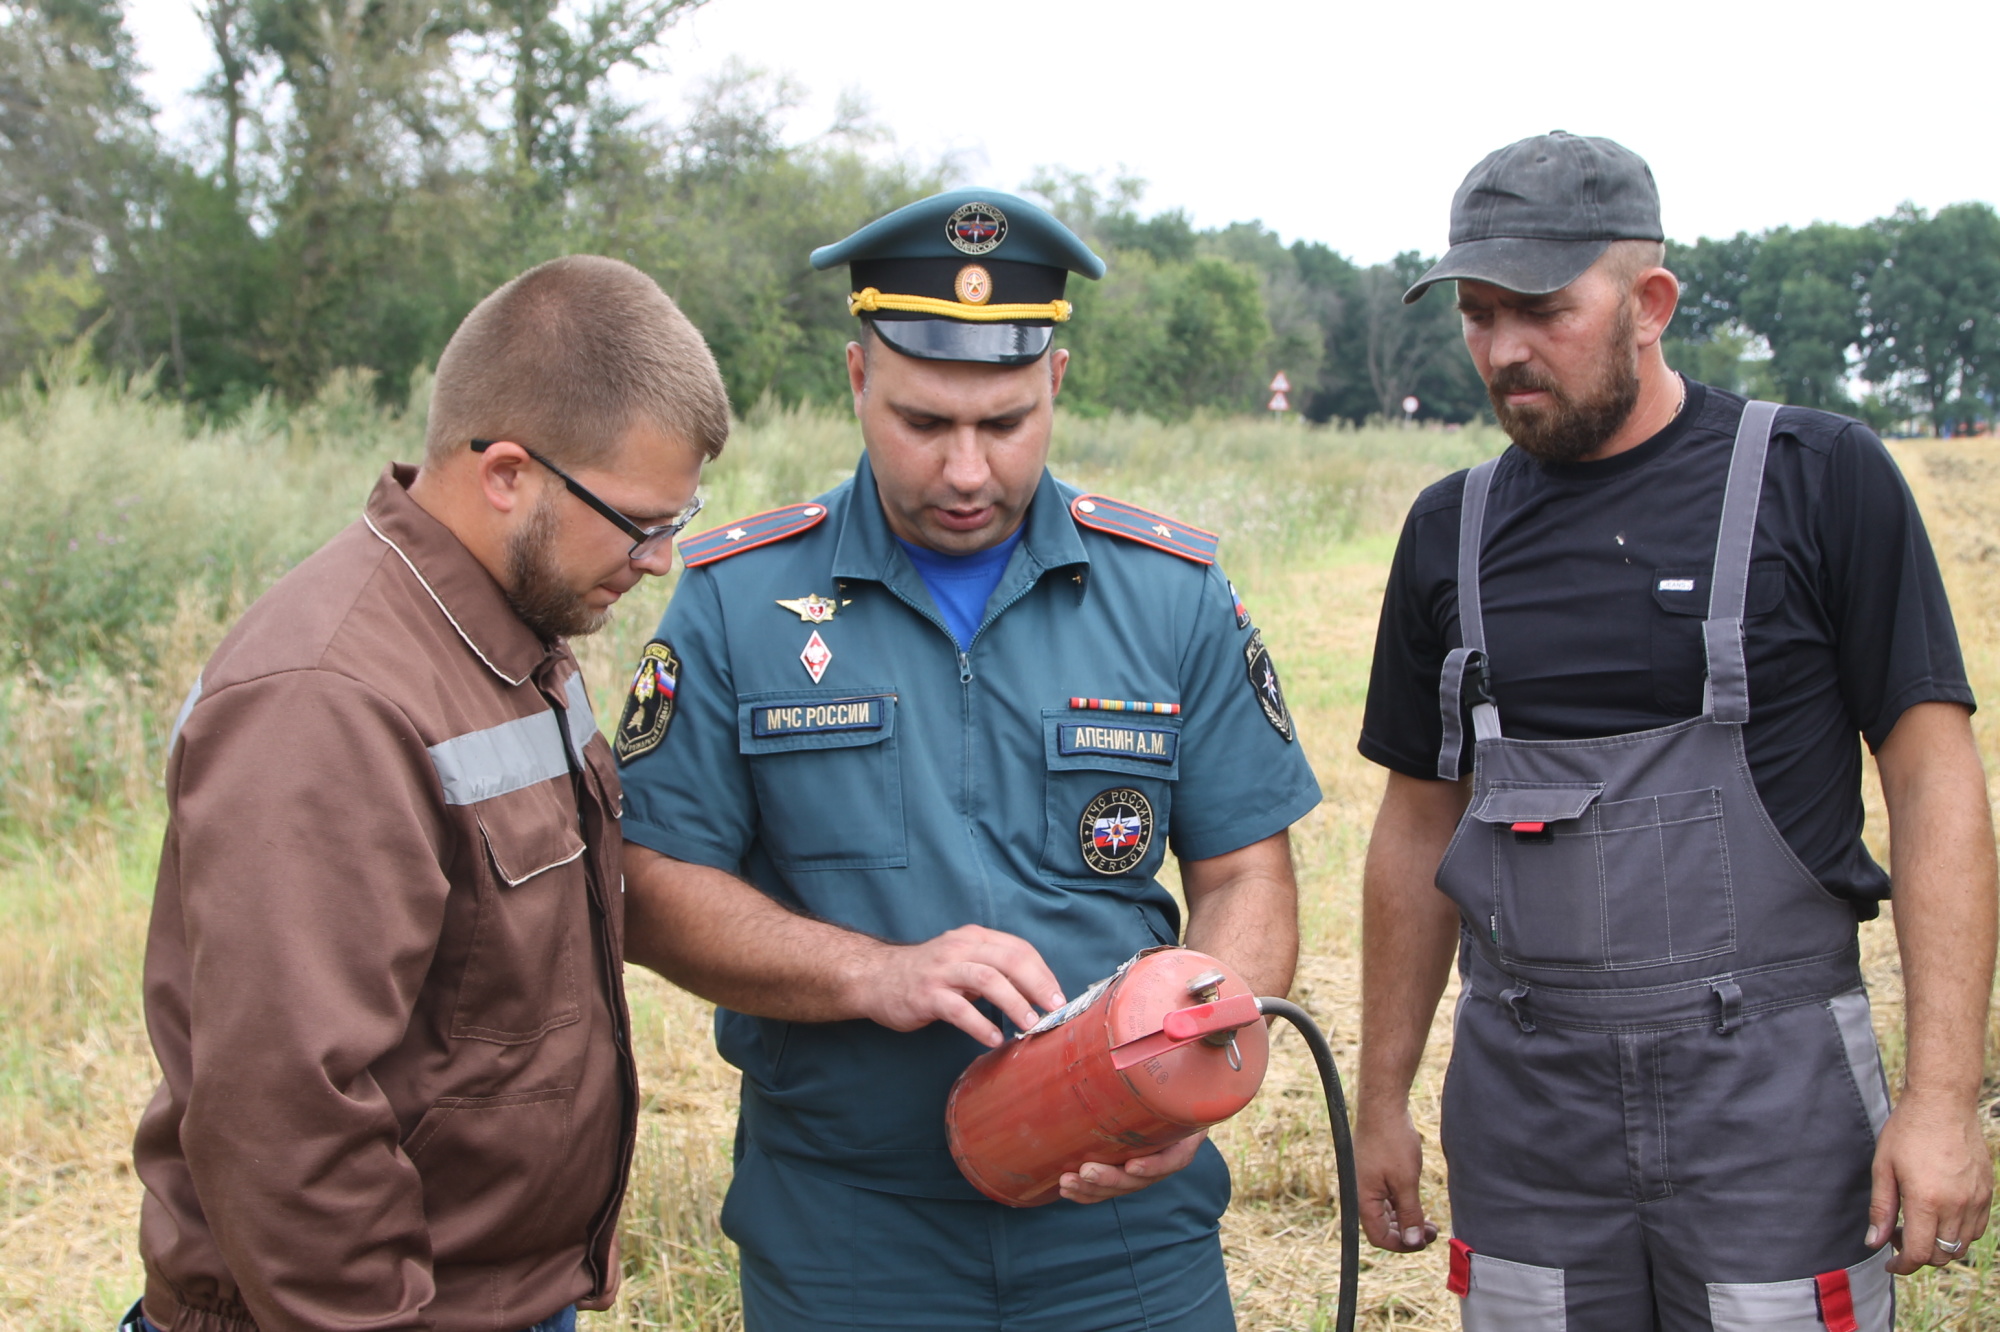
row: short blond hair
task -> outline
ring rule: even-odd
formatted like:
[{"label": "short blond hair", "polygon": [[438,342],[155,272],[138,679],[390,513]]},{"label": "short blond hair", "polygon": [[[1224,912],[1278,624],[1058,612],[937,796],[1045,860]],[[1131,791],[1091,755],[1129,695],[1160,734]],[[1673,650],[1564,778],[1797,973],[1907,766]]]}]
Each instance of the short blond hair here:
[{"label": "short blond hair", "polygon": [[1665,242],[1642,239],[1622,239],[1611,242],[1598,262],[1603,265],[1606,275],[1620,288],[1630,287],[1642,272],[1664,265],[1666,250]]},{"label": "short blond hair", "polygon": [[713,356],[701,334],[650,277],[628,264],[601,256],[572,255],[538,265],[497,288],[467,315],[439,358],[426,433],[426,461],[435,464],[466,448],[472,438],[512,439],[565,466],[585,467],[605,461],[634,425],[647,424],[717,457],[731,428],[728,398]]}]

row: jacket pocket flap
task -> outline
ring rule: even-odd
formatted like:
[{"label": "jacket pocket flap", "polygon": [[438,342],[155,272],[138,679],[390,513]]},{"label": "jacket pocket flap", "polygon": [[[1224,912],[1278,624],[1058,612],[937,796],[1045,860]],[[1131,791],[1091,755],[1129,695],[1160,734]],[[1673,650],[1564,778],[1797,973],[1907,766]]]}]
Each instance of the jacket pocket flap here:
[{"label": "jacket pocket flap", "polygon": [[480,802],[476,810],[477,822],[496,870],[508,886],[516,886],[548,870],[579,859],[585,849],[571,806],[560,796],[556,783],[545,783]]},{"label": "jacket pocket flap", "polygon": [[1471,812],[1474,819],[1491,824],[1550,823],[1578,818],[1602,792],[1603,784],[1579,785],[1503,786],[1492,788]]},{"label": "jacket pocket flap", "polygon": [[823,694],[756,695],[739,698],[739,753],[762,754],[817,749],[833,749],[878,744],[893,735],[897,696],[887,689],[829,697]]}]

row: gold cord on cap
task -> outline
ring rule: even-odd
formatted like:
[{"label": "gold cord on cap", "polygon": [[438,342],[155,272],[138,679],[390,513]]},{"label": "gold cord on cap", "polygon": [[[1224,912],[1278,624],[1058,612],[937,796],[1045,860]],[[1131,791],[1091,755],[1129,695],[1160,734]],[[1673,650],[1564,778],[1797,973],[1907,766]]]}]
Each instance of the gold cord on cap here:
[{"label": "gold cord on cap", "polygon": [[1072,304],[1064,299],[1042,304],[1005,304],[979,305],[923,296],[884,294],[874,287],[868,287],[849,295],[850,314],[859,315],[879,310],[930,315],[972,322],[1010,322],[1038,319],[1065,322],[1071,317]]}]

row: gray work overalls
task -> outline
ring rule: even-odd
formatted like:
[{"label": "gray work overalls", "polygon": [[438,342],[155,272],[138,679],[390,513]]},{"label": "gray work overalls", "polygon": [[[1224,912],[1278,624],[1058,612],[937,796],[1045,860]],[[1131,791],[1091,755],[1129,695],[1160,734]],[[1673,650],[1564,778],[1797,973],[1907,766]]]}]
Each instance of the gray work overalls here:
[{"label": "gray work overalls", "polygon": [[[1450,1278],[1468,1332],[1887,1332],[1894,1314],[1886,1251],[1865,1248],[1872,1150],[1889,1105],[1859,970],[1855,912],[1821,886],[1781,838],[1754,788],[1741,734],[1749,713],[1742,614],[1774,405],[1747,406],[1727,482],[1704,635],[1709,669],[1703,716],[1665,727],[1605,738],[1532,741],[1507,738],[1487,690],[1475,688],[1473,795],[1436,878],[1462,912],[1461,995],[1441,1125],[1454,1215]],[[1441,778],[1458,778],[1462,682],[1487,678],[1479,585],[1481,526],[1498,458],[1470,471],[1462,504],[1458,582],[1461,641],[1444,667]]]}]

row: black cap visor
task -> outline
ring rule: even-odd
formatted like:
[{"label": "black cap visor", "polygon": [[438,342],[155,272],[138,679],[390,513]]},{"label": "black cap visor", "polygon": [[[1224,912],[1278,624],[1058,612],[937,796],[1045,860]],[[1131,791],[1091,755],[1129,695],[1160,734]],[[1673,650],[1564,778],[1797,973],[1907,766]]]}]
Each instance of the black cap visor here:
[{"label": "black cap visor", "polygon": [[1053,336],[1052,324],[971,323],[947,319],[875,318],[867,320],[879,337],[894,350],[917,359],[1015,365],[1029,364],[1041,358],[1049,349]]},{"label": "black cap visor", "polygon": [[1464,242],[1454,246],[1402,296],[1404,304],[1415,302],[1435,283],[1453,280],[1477,280],[1525,295],[1542,295],[1565,288],[1591,267],[1612,243],[1609,239],[1561,240],[1520,237],[1498,237]]}]

